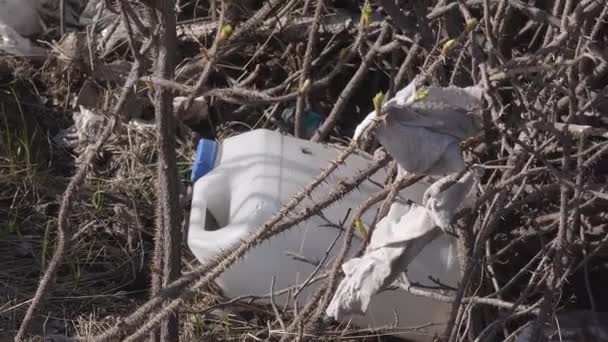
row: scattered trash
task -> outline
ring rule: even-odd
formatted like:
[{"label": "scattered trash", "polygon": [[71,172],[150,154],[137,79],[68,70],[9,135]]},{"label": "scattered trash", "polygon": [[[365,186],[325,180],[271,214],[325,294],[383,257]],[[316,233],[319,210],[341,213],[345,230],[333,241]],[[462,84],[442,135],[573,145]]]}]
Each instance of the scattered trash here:
[{"label": "scattered trash", "polygon": [[[375,120],[381,120],[376,133],[377,138],[400,166],[400,175],[407,174],[443,176],[426,190],[421,205],[415,203],[408,205],[398,202],[393,203],[387,216],[379,221],[363,256],[359,258],[354,258],[343,264],[344,277],[326,311],[327,316],[340,319],[349,314],[365,314],[373,297],[397,283],[407,281],[406,286],[413,281],[420,283],[420,279],[413,279],[409,269],[412,262],[424,257],[418,254],[429,248],[429,244],[443,235],[442,231],[451,230],[451,220],[457,209],[471,206],[475,197],[476,184],[479,178],[478,170],[469,170],[460,177],[466,166],[459,147],[460,141],[478,132],[480,128],[478,117],[473,113],[481,104],[481,91],[478,87],[460,88],[447,88],[431,87],[417,91],[413,82],[382,106],[382,116],[378,117],[375,111],[371,113],[357,126],[353,139],[359,139],[366,128]],[[459,279],[457,262],[437,253],[436,260],[441,263],[428,270],[439,275],[440,282],[454,286]],[[421,307],[410,306],[409,316],[418,316]],[[438,273],[439,269],[449,269],[451,274]]]},{"label": "scattered trash", "polygon": [[[550,326],[546,327],[543,331],[544,335],[548,338],[546,342],[577,342],[584,341],[588,342],[595,341],[608,341],[608,313],[604,312],[596,312],[580,310],[573,310],[561,312],[556,314],[555,319],[550,322]],[[515,342],[531,342],[534,325],[534,320],[525,326],[516,337]]]},{"label": "scattered trash", "polygon": [[437,87],[430,87],[418,90],[414,81],[384,104],[382,108],[383,116],[379,118],[375,112],[370,113],[357,127],[353,138],[358,139],[366,127],[370,125],[373,120],[383,120],[376,131],[376,136],[380,142],[405,171],[416,174],[437,175],[444,175],[463,170],[465,165],[459,146],[460,141],[479,132],[481,128],[480,117],[473,112],[481,106],[482,91],[478,86],[465,88],[449,87],[445,88]]},{"label": "scattered trash", "polygon": [[99,135],[103,129],[103,125],[105,121],[104,117],[81,105],[80,105],[78,111],[74,111],[72,115],[74,121],[74,125],[67,129],[60,131],[54,139],[57,144],[64,147],[75,147],[90,143],[95,142]]},{"label": "scattered trash", "polygon": [[30,40],[22,36],[10,26],[0,21],[0,55],[7,54],[23,57],[41,57],[46,56],[46,50],[32,44]]},{"label": "scattered trash", "polygon": [[[219,143],[203,139],[199,144],[192,172],[193,194],[188,236],[188,246],[198,260],[205,263],[233,244],[239,243],[277,212],[283,204],[300,191],[332,161],[340,154],[339,149],[301,139],[286,136],[274,131],[259,129],[228,138]],[[270,292],[271,282],[275,276],[275,292],[295,285],[300,287],[316,268],[315,263],[322,259],[331,243],[338,236],[338,229],[328,223],[338,224],[349,210],[361,204],[373,193],[381,189],[386,174],[383,170],[322,212],[325,218],[316,216],[258,246],[220,276],[218,283],[228,297],[247,295],[265,296]],[[366,315],[344,316],[344,321],[352,320],[353,324],[363,327],[378,327],[399,322],[400,327],[418,326],[431,322],[437,324],[444,323],[451,305],[399,292],[383,292],[371,300]],[[411,262],[410,268],[416,279],[424,282],[430,275],[448,282],[457,280],[458,270],[451,263],[455,256],[450,237],[443,235],[427,246],[419,258]],[[374,161],[362,155],[353,155],[295,210],[301,210],[323,197],[337,180],[356,175]],[[405,190],[399,195],[406,200],[421,203],[428,184],[420,182]],[[303,289],[298,298],[299,303],[306,302],[317,284]],[[275,300],[278,306],[289,302],[289,295],[276,293]],[[369,224],[375,214],[375,205],[362,218],[363,224]],[[353,240],[350,257],[360,248],[363,239],[359,237]],[[297,255],[312,262],[303,262],[288,255]],[[331,250],[327,260],[335,256],[338,250]],[[424,334],[418,330],[413,337]],[[416,307],[416,314],[412,315],[411,309]]]},{"label": "scattered trash", "polygon": [[[28,37],[42,33],[42,20],[39,14],[39,10],[41,6],[40,0],[2,0],[0,3],[0,25],[5,25],[11,28],[20,36]],[[2,37],[5,33],[0,33]]]},{"label": "scattered trash", "polygon": [[86,4],[81,13],[79,19],[79,24],[82,26],[90,25],[94,23],[97,18],[97,27],[100,31],[107,26],[111,21],[118,17],[118,15],[109,11],[106,7],[106,1],[102,0],[89,0]]},{"label": "scattered trash", "polygon": [[[428,243],[441,235],[440,227],[445,223],[441,222],[445,217],[451,218],[461,203],[466,203],[470,193],[462,189],[471,189],[476,178],[472,172],[468,172],[456,185],[431,197],[432,201],[426,201],[423,205],[413,204],[408,205],[400,202],[395,202],[391,206],[388,214],[378,222],[364,255],[359,258],[354,258],[342,265],[345,275],[326,311],[328,316],[339,319],[348,314],[362,314],[366,312],[369,302],[374,295],[393,284],[407,270],[410,263]],[[439,274],[438,278],[441,283],[456,287],[458,279],[458,263],[442,248],[434,260],[442,265],[435,265],[436,270],[448,268],[450,272],[446,274]],[[410,279],[410,281],[421,282],[425,279]],[[433,203],[443,203],[438,207]]]},{"label": "scattered trash", "polygon": [[74,112],[73,117],[75,124],[76,132],[79,142],[95,142],[99,135],[103,129],[103,124],[105,121],[104,117],[84,107],[80,106],[80,111]]},{"label": "scattered trash", "polygon": [[[308,139],[313,136],[316,131],[323,122],[321,114],[311,110],[307,110],[303,112],[303,118],[304,134],[302,138]],[[281,115],[281,119],[290,127],[294,127],[295,113],[295,107],[289,107],[284,109]]]}]

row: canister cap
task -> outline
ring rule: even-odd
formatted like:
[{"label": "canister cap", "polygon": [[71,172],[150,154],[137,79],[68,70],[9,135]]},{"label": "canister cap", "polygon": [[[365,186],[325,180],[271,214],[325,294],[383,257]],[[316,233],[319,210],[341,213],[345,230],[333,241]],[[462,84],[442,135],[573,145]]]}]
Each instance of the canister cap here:
[{"label": "canister cap", "polygon": [[192,167],[192,172],[191,179],[193,183],[197,181],[200,178],[204,176],[212,170],[214,166],[217,153],[218,145],[216,141],[202,138],[199,141],[196,152],[194,161]]}]

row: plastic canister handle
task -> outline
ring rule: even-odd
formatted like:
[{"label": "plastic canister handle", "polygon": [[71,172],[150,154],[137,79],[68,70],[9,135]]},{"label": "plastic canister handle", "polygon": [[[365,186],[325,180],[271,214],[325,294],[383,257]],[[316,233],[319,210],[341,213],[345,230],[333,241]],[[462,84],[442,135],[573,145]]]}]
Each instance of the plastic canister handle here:
[{"label": "plastic canister handle", "polygon": [[199,141],[196,152],[194,161],[192,167],[192,172],[191,179],[193,183],[199,179],[204,176],[212,170],[214,166],[217,153],[218,145],[216,141],[202,138]]}]

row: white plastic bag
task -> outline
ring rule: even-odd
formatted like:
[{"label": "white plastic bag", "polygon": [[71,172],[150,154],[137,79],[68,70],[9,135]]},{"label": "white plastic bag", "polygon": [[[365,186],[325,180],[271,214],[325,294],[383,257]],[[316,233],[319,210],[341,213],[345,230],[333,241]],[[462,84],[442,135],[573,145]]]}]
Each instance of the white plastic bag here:
[{"label": "white plastic bag", "polygon": [[46,56],[46,50],[42,48],[33,45],[30,40],[22,36],[10,26],[5,24],[0,21],[0,55],[5,53],[8,54],[21,57],[35,57]]},{"label": "white plastic bag", "polygon": [[[477,177],[474,171],[470,171],[452,186],[431,196],[423,206],[415,204],[409,205],[398,202],[393,203],[388,214],[379,221],[364,255],[360,258],[354,258],[343,264],[343,270],[345,275],[326,311],[327,315],[339,319],[350,314],[361,314],[366,312],[368,304],[373,296],[391,284],[400,277],[414,258],[421,252],[424,247],[441,234],[440,226],[446,223],[440,222],[446,218],[451,219],[458,208],[471,203],[470,198],[474,196],[475,184]],[[447,259],[447,255],[437,255],[437,258],[445,258],[440,261],[450,265],[455,265],[457,261]],[[442,274],[434,275],[441,280]]]},{"label": "white plastic bag", "polygon": [[38,11],[41,5],[40,0],[0,0],[0,25],[3,24],[11,28],[21,36],[30,36],[38,34],[42,32],[41,18]]},{"label": "white plastic bag", "polygon": [[[371,113],[357,126],[353,139],[358,140],[374,120],[381,120],[376,131],[376,137],[399,164],[402,172],[443,177],[426,190],[422,205],[417,204],[407,205],[397,202],[393,203],[387,216],[379,221],[371,238],[370,244],[361,258],[354,258],[343,265],[344,277],[326,311],[326,315],[339,319],[347,314],[364,314],[372,297],[401,278],[412,260],[432,241],[451,228],[451,220],[458,209],[472,206],[479,173],[470,169],[459,178],[466,167],[459,145],[460,141],[480,132],[481,126],[477,112],[481,105],[481,89],[477,87],[460,88],[454,87],[443,88],[431,87],[418,91],[414,81],[382,106],[382,116],[378,117],[375,111]],[[456,263],[450,260],[440,260],[446,263]]]},{"label": "white plastic bag", "polygon": [[480,117],[474,112],[481,107],[482,90],[477,86],[464,88],[452,87],[429,87],[418,91],[413,81],[382,106],[383,117],[378,118],[375,112],[370,113],[357,127],[353,138],[358,139],[364,130],[373,120],[382,120],[376,131],[376,136],[381,143],[405,171],[416,174],[437,175],[444,175],[463,170],[465,166],[459,146],[460,141],[474,135],[481,130]]}]

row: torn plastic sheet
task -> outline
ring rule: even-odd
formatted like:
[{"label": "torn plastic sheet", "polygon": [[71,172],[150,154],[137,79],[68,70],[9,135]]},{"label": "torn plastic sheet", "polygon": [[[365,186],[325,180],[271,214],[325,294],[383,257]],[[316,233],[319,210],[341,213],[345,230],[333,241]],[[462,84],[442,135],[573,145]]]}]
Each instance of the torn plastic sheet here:
[{"label": "torn plastic sheet", "polygon": [[35,57],[46,56],[46,50],[32,44],[30,40],[21,35],[9,25],[7,25],[0,21],[0,55],[5,53],[16,56],[23,57]]},{"label": "torn plastic sheet", "polygon": [[[451,228],[450,224],[454,214],[459,208],[471,206],[479,176],[478,171],[468,171],[459,179],[459,173],[467,168],[458,145],[463,140],[478,133],[482,127],[477,112],[481,105],[481,89],[477,87],[460,88],[454,87],[443,88],[433,87],[417,90],[414,81],[382,106],[382,116],[372,112],[357,126],[353,139],[358,140],[373,121],[380,120],[376,133],[378,139],[399,165],[402,172],[443,177],[426,190],[422,205],[415,204],[407,205],[397,202],[393,203],[387,216],[379,221],[364,256],[350,260],[342,266],[345,275],[325,313],[339,320],[350,314],[362,314],[366,312],[372,296],[393,284],[403,280],[408,266],[429,243]],[[455,265],[455,261],[443,257],[442,263]],[[435,278],[441,278],[442,274],[435,274]],[[431,269],[429,273],[437,272]]]},{"label": "torn plastic sheet", "polygon": [[[42,33],[42,20],[39,14],[39,10],[42,5],[40,0],[0,0],[0,25],[5,25],[11,28],[20,36],[32,36]],[[0,36],[3,35],[0,31]]]},{"label": "torn plastic sheet", "polygon": [[464,88],[452,87],[432,87],[417,89],[413,81],[384,104],[382,108],[383,116],[378,117],[375,112],[370,113],[357,127],[353,138],[358,139],[367,127],[375,120],[381,120],[375,135],[380,142],[405,171],[416,174],[437,175],[443,175],[464,170],[465,165],[459,146],[460,141],[477,134],[481,128],[480,116],[476,113],[481,106],[482,91],[478,86]]},{"label": "torn plastic sheet", "polygon": [[72,116],[74,121],[74,125],[67,129],[60,131],[54,138],[55,142],[60,146],[65,147],[75,147],[84,144],[95,142],[98,136],[103,129],[105,121],[104,117],[81,105],[78,111],[73,112]]},{"label": "torn plastic sheet", "polygon": [[[474,197],[478,174],[474,171],[469,171],[459,180],[441,192],[437,187],[426,191],[436,192],[424,197],[427,199],[423,205],[413,204],[409,205],[398,202],[393,203],[386,217],[379,221],[373,234],[370,243],[362,257],[352,259],[342,265],[345,277],[339,285],[326,311],[328,316],[339,320],[350,314],[362,314],[366,312],[372,296],[386,288],[401,277],[411,262],[429,243],[442,234],[440,226],[445,225],[444,218],[451,219],[457,210],[464,206],[469,206]],[[446,259],[441,262],[451,265],[455,265],[457,261]],[[435,274],[434,277],[441,279],[442,274]],[[437,258],[443,257],[438,253]],[[428,270],[432,274],[434,270]]]},{"label": "torn plastic sheet", "polygon": [[80,111],[73,113],[74,124],[79,142],[95,142],[97,138],[103,129],[105,118],[102,116],[80,105]]}]

